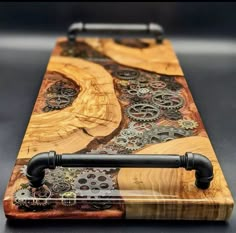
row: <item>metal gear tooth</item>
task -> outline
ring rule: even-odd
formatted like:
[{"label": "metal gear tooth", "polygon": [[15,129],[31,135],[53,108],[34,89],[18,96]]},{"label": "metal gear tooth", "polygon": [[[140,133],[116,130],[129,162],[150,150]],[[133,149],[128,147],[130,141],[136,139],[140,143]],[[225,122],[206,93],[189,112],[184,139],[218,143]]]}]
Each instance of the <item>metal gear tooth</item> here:
[{"label": "metal gear tooth", "polygon": [[148,78],[143,75],[139,75],[141,76],[136,79],[138,83],[144,83],[142,84],[148,83]]},{"label": "metal gear tooth", "polygon": [[120,135],[122,138],[122,136],[127,138],[131,138],[138,135],[138,133],[134,130],[127,129],[123,129],[120,131]]},{"label": "metal gear tooth", "polygon": [[78,93],[76,89],[72,88],[62,88],[61,91],[61,95],[63,96],[70,97],[68,98],[76,96]]},{"label": "metal gear tooth", "polygon": [[165,117],[170,120],[178,120],[183,118],[183,117],[180,111],[176,109],[166,109],[163,114],[164,114]]},{"label": "metal gear tooth", "polygon": [[36,198],[47,198],[51,197],[51,192],[47,187],[47,189],[43,187],[39,187],[41,188],[37,188],[33,193],[33,197]]},{"label": "metal gear tooth", "polygon": [[184,103],[184,98],[176,93],[175,93],[168,91],[157,91],[152,97],[152,103],[156,106],[161,109],[179,109],[183,107]]},{"label": "metal gear tooth", "polygon": [[150,144],[164,142],[174,139],[187,136],[191,136],[192,135],[192,131],[188,131],[182,128],[178,128],[171,126],[158,126],[153,129],[146,131],[143,135],[143,140],[145,143],[146,144]]},{"label": "metal gear tooth", "polygon": [[105,173],[105,172],[90,171],[88,172],[84,172],[79,175],[74,181],[74,188],[77,195],[81,196],[85,196],[88,198],[98,198],[102,196],[109,196],[112,192],[114,189],[115,184],[114,183],[111,176],[110,175]]},{"label": "metal gear tooth", "polygon": [[148,93],[151,91],[147,88],[145,87],[141,87],[138,89],[138,93],[142,94],[143,95]]},{"label": "metal gear tooth", "polygon": [[73,87],[72,89],[73,84],[71,82],[57,81],[48,88],[45,94],[46,101],[45,102],[46,106],[44,106],[42,110],[45,112],[47,112],[55,110],[59,110],[64,108],[70,105],[78,94],[79,90],[78,90]]},{"label": "metal gear tooth", "polygon": [[128,126],[128,128],[136,132],[137,135],[142,135],[143,133],[144,132],[148,130],[153,129],[156,125],[155,123],[151,122],[139,122],[131,121]]},{"label": "metal gear tooth", "polygon": [[127,144],[129,140],[127,137],[123,136],[117,136],[115,139],[115,143],[118,145],[125,147],[126,147]]},{"label": "metal gear tooth", "polygon": [[147,122],[149,121],[153,121],[159,118],[160,116],[160,111],[156,106],[146,103],[139,103],[131,105],[126,109],[128,117],[134,120],[139,121]]},{"label": "metal gear tooth", "polygon": [[170,82],[166,84],[168,85],[166,86],[169,90],[173,91],[177,91],[183,88],[183,87],[180,83],[174,82]]},{"label": "metal gear tooth", "polygon": [[47,199],[37,198],[39,199],[35,199],[34,201],[34,205],[39,206],[47,206],[49,204]]},{"label": "metal gear tooth", "polygon": [[196,121],[189,119],[182,119],[184,120],[179,120],[178,123],[180,126],[181,127],[188,130],[189,129],[196,129],[198,127],[198,123]]},{"label": "metal gear tooth", "polygon": [[64,206],[72,206],[76,205],[76,193],[71,191],[67,192],[66,192],[62,194],[61,199],[61,204]]},{"label": "metal gear tooth", "polygon": [[33,193],[33,197],[34,205],[39,206],[45,206],[49,205],[49,202],[48,201],[52,194],[52,192],[50,190],[43,187],[39,187],[41,188],[37,188]]},{"label": "metal gear tooth", "polygon": [[155,81],[151,81],[149,84],[151,88],[156,89],[164,89],[166,87],[166,83],[162,81],[158,80],[153,80]]},{"label": "metal gear tooth", "polygon": [[139,149],[143,147],[144,145],[142,139],[143,138],[135,137],[130,139],[128,144],[126,145],[126,149],[128,149],[130,151],[134,151]]},{"label": "metal gear tooth", "polygon": [[71,99],[69,97],[62,95],[58,95],[54,97],[51,97],[46,100],[47,106],[53,109],[60,110],[58,109],[62,109],[70,105],[71,103]]},{"label": "metal gear tooth", "polygon": [[71,186],[69,182],[61,181],[54,183],[52,187],[52,191],[56,193],[62,193],[67,192],[71,190]]},{"label": "metal gear tooth", "polygon": [[115,141],[117,145],[124,146],[122,147],[126,148],[126,150],[130,151],[134,151],[140,149],[142,147],[143,147],[142,137],[137,133],[135,133],[135,134],[131,136],[132,135],[121,135],[117,137],[116,136],[116,141]]},{"label": "metal gear tooth", "polygon": [[119,168],[95,168],[92,170],[96,171],[101,172],[110,172],[115,171]]},{"label": "metal gear tooth", "polygon": [[22,206],[24,206],[26,203],[27,199],[28,199],[32,198],[32,194],[30,190],[28,189],[18,189],[14,194],[14,201],[15,205]]},{"label": "metal gear tooth", "polygon": [[161,81],[169,83],[170,82],[174,82],[175,81],[174,77],[168,76],[161,76],[160,79]]},{"label": "metal gear tooth", "polygon": [[57,167],[56,168],[56,169],[50,171],[50,169],[46,175],[45,173],[45,181],[52,184],[56,182],[64,180],[65,175],[64,170],[63,168]]}]

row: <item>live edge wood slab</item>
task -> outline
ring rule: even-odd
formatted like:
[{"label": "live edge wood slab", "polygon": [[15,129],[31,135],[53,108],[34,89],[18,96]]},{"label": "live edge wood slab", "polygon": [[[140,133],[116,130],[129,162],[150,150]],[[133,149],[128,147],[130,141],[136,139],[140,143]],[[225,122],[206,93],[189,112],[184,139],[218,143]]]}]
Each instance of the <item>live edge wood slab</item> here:
[{"label": "live edge wood slab", "polygon": [[[4,199],[4,208],[6,217],[24,219],[53,218],[74,218],[81,219],[85,218],[168,219],[203,220],[226,220],[230,217],[234,203],[218,161],[206,132],[176,56],[169,41],[165,40],[160,45],[151,39],[127,39],[117,40],[109,38],[78,38],[75,43],[68,42],[66,38],[59,38],[51,57],[28,125]],[[194,184],[194,171],[186,171],[185,169],[115,168],[107,169],[95,168],[57,168],[53,171],[47,170],[44,187],[36,189],[31,188],[25,175],[27,163],[31,157],[38,153],[52,151],[61,153],[102,154],[109,156],[116,154],[176,154],[182,155],[186,152],[200,153],[209,158],[214,168],[214,178],[209,188],[205,190],[198,189]]]}]

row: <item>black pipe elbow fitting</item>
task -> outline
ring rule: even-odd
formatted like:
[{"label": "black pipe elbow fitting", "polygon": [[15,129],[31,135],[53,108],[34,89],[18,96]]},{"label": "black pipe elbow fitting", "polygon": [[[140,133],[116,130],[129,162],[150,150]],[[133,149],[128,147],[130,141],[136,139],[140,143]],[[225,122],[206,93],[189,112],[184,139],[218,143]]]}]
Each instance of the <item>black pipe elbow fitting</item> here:
[{"label": "black pipe elbow fitting", "polygon": [[210,185],[213,178],[213,167],[209,159],[203,155],[194,153],[188,152],[183,156],[177,155],[120,155],[112,155],[108,156],[99,154],[97,155],[69,154],[58,155],[53,151],[48,152],[40,153],[31,158],[31,159],[28,163],[26,175],[29,181],[30,187],[41,187],[44,183],[44,178],[45,172],[43,171],[47,168],[54,169],[58,166],[67,167],[118,167],[116,168],[125,167],[132,168],[136,167],[155,168],[178,168],[182,167],[188,170],[196,170],[195,175],[196,179],[195,183],[198,188],[203,189],[207,189]]},{"label": "black pipe elbow fitting", "polygon": [[185,162],[185,166],[186,170],[196,170],[195,175],[196,179],[195,184],[198,188],[205,189],[209,188],[210,184],[210,183],[213,179],[213,167],[211,162],[207,157],[200,154],[195,153],[187,152],[182,158],[186,160]]},{"label": "black pipe elbow fitting", "polygon": [[30,186],[35,187],[39,187],[43,185],[44,184],[45,168],[54,169],[56,168],[56,153],[52,151],[49,152],[46,152],[40,153],[36,155],[30,159],[27,166],[26,177],[28,178]]}]

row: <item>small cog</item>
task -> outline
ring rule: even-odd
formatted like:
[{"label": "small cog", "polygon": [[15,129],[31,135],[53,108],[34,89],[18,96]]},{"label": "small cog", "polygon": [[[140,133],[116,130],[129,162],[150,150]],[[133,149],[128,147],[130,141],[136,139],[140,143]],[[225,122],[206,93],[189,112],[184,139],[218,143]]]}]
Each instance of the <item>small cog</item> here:
[{"label": "small cog", "polygon": [[61,91],[61,95],[64,96],[69,97],[73,97],[77,95],[78,94],[77,90],[76,90],[72,88],[62,88]]},{"label": "small cog", "polygon": [[180,126],[181,127],[185,129],[196,129],[198,127],[198,123],[196,121],[188,119],[182,119],[184,120],[179,120],[178,123]]},{"label": "small cog", "polygon": [[183,118],[183,117],[180,111],[176,109],[166,109],[163,114],[164,114],[165,117],[170,120],[178,120]]},{"label": "small cog", "polygon": [[14,194],[14,203],[17,205],[22,206],[20,205],[25,205],[27,200],[27,199],[31,199],[32,197],[31,191],[28,189],[21,189],[17,190]]},{"label": "small cog", "polygon": [[55,109],[57,110],[62,109],[70,105],[71,101],[71,99],[69,97],[60,95],[57,95],[57,96],[49,98],[46,100],[47,106],[50,108]]},{"label": "small cog", "polygon": [[62,198],[61,203],[63,206],[72,206],[76,205],[76,193],[71,191],[70,192],[66,192],[62,194]]},{"label": "small cog", "polygon": [[71,186],[69,182],[61,181],[58,182],[53,184],[52,189],[52,191],[56,193],[60,193],[67,192],[71,190]]},{"label": "small cog", "polygon": [[34,203],[36,206],[45,206],[49,205],[48,200],[51,196],[51,192],[50,190],[43,187],[39,187],[41,188],[37,188],[33,193]]},{"label": "small cog", "polygon": [[176,91],[180,90],[183,86],[179,83],[175,82],[172,82],[168,83],[166,87],[170,90],[172,91]]}]

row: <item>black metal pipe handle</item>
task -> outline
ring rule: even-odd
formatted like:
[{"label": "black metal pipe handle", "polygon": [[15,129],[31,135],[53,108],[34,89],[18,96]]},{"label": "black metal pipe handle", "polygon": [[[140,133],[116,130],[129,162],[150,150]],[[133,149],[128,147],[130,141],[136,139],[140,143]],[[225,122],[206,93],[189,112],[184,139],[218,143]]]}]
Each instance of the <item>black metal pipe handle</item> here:
[{"label": "black metal pipe handle", "polygon": [[74,23],[69,27],[68,32],[68,37],[69,41],[75,41],[77,34],[89,33],[102,35],[100,34],[102,33],[120,35],[126,34],[127,35],[133,35],[131,36],[143,34],[142,35],[150,37],[150,36],[155,37],[157,42],[160,43],[162,42],[163,38],[164,31],[162,27],[158,24],[154,23],[144,24],[103,24],[91,23],[87,23],[77,22],[79,23]]},{"label": "black metal pipe handle", "polygon": [[119,168],[124,167],[135,168],[139,167],[152,168],[178,168],[182,167],[188,170],[196,170],[195,177],[196,175],[196,179],[195,183],[198,188],[203,189],[207,189],[210,185],[210,183],[213,178],[213,167],[209,159],[201,154],[197,154],[189,152],[182,156],[178,155],[109,155],[102,155],[98,154],[94,155],[72,154],[63,154],[59,155],[54,151],[40,153],[31,158],[32,159],[28,162],[27,171],[27,177],[31,186],[34,187],[39,187],[43,185],[45,172],[43,171],[47,168],[54,169],[58,166],[67,167],[115,167]]}]

